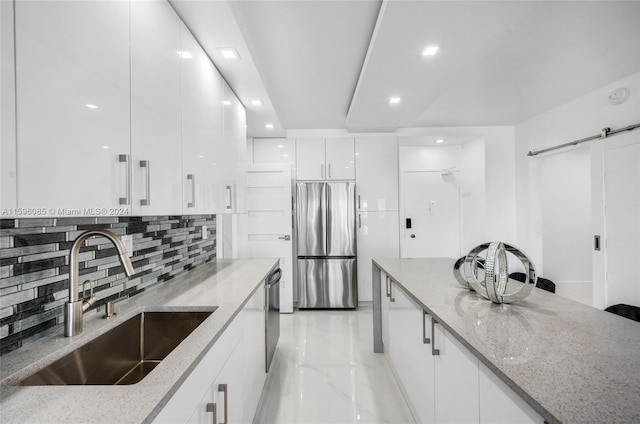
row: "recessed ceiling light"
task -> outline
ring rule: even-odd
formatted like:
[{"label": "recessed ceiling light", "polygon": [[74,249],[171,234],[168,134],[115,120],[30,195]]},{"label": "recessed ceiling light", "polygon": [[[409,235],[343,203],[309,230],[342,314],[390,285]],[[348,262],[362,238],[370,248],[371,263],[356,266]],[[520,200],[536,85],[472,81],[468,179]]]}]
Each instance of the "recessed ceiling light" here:
[{"label": "recessed ceiling light", "polygon": [[284,146],[283,144],[279,144],[278,147],[279,148],[281,149],[285,147]]},{"label": "recessed ceiling light", "polygon": [[424,48],[422,52],[422,56],[432,56],[436,54],[440,47],[436,46],[431,45],[433,46],[428,46]]},{"label": "recessed ceiling light", "polygon": [[263,105],[263,101],[259,99],[254,99],[249,101],[254,106],[261,106]]},{"label": "recessed ceiling light", "polygon": [[273,129],[274,127],[274,125],[270,123],[266,123],[268,124],[265,124],[265,128],[269,129]]},{"label": "recessed ceiling light", "polygon": [[232,47],[226,47],[222,48],[218,48],[219,51],[225,59],[237,59],[240,57],[236,49]]},{"label": "recessed ceiling light", "polygon": [[93,104],[86,104],[85,106],[90,109],[96,109],[99,107]]},{"label": "recessed ceiling light", "polygon": [[394,96],[396,97],[391,97],[389,100],[389,104],[396,104],[400,103],[401,99],[400,97]]},{"label": "recessed ceiling light", "polygon": [[228,106],[232,104],[231,101],[227,100],[223,100],[222,103],[223,105]]},{"label": "recessed ceiling light", "polygon": [[177,53],[181,58],[186,59],[190,59],[193,57],[189,51],[178,51]]},{"label": "recessed ceiling light", "polygon": [[108,149],[111,147],[107,145],[103,145],[102,148],[104,149]]},{"label": "recessed ceiling light", "polygon": [[445,140],[441,138],[437,139],[436,138],[435,143],[441,144],[442,142],[443,144]]}]

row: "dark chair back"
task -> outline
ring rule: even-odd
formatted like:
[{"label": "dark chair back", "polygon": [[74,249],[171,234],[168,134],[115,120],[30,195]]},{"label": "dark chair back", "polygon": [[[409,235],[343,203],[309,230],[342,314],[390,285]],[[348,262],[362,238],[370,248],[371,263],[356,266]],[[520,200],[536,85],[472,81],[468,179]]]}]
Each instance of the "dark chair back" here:
[{"label": "dark chair back", "polygon": [[[555,293],[556,288],[555,283],[548,279],[540,277],[537,278],[536,287],[537,287],[550,292]],[[509,278],[518,281],[522,282],[526,282],[527,276],[525,273],[519,272],[514,272],[509,275]]]},{"label": "dark chair back", "polygon": [[609,306],[605,310],[605,311],[613,313],[632,320],[640,322],[640,307],[626,304],[617,304]]}]

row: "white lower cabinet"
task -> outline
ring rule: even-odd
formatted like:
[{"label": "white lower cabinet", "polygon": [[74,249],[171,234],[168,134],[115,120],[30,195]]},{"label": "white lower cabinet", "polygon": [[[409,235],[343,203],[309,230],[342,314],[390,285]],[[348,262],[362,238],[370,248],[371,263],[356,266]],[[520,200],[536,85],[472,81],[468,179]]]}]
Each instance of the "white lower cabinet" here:
[{"label": "white lower cabinet", "polygon": [[252,422],[266,377],[265,368],[265,341],[264,290],[261,286],[248,301],[240,312],[233,320],[201,361],[171,398],[153,422],[157,424],[164,423],[208,423],[241,423]]},{"label": "white lower cabinet", "polygon": [[242,359],[242,340],[232,352],[221,370],[209,387],[206,393],[199,403],[194,413],[189,420],[188,424],[234,423],[242,423],[243,402]]},{"label": "white lower cabinet", "polygon": [[479,362],[478,358],[449,333],[400,287],[381,272],[381,296],[382,337],[385,353],[417,423],[508,423],[512,424],[537,423],[541,424],[545,421],[521,398],[485,366]]},{"label": "white lower cabinet", "polygon": [[418,307],[405,293],[394,286],[391,290],[389,313],[389,330],[390,348],[388,353],[398,379],[402,382],[401,387],[412,408],[412,412],[419,423],[434,423],[434,358],[431,351],[431,345],[424,341],[430,339],[430,317],[423,315],[422,308]]},{"label": "white lower cabinet", "polygon": [[435,423],[453,423],[458,424],[479,422],[478,364],[478,359],[439,324],[435,324],[431,342],[433,346],[439,353],[434,355]]},{"label": "white lower cabinet", "polygon": [[480,424],[529,424],[533,423],[542,424],[546,421],[529,405],[490,370],[482,362],[479,367],[480,419]]}]

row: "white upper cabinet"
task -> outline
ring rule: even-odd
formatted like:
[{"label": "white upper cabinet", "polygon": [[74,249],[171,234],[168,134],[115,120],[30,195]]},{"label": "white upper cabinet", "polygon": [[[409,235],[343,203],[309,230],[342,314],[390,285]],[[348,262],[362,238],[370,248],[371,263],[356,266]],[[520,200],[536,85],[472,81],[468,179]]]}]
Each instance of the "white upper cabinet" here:
[{"label": "white upper cabinet", "polygon": [[324,138],[296,138],[296,164],[297,180],[320,180],[325,179],[325,145]]},{"label": "white upper cabinet", "polygon": [[231,213],[246,212],[246,154],[247,148],[246,125],[246,110],[229,85],[224,81],[223,100],[223,147],[222,151],[223,159],[222,179],[221,183],[222,195],[223,213]]},{"label": "white upper cabinet", "polygon": [[43,209],[46,215],[66,215],[61,209],[73,209],[84,215],[113,212],[124,215],[130,212],[131,195],[130,188],[130,89],[129,2],[37,2],[19,1],[15,3],[16,58],[18,207]]},{"label": "white upper cabinet", "polygon": [[359,211],[398,211],[398,152],[397,137],[389,136],[377,137],[355,138],[356,166],[357,200],[356,205]]},{"label": "white upper cabinet", "polygon": [[132,207],[134,215],[167,214],[182,214],[181,85],[181,21],[167,2],[133,1],[131,5],[131,154],[132,180]]},{"label": "white upper cabinet", "polygon": [[351,180],[355,179],[355,163],[354,138],[325,138],[326,158],[326,179],[331,180]]},{"label": "white upper cabinet", "polygon": [[297,180],[351,180],[355,179],[355,163],[354,138],[342,137],[340,138],[296,138],[296,158]]},{"label": "white upper cabinet", "polygon": [[217,194],[218,183],[223,180],[222,146],[223,134],[223,79],[193,36],[182,23],[182,87],[183,91],[182,102],[182,138],[183,176],[183,214],[214,213],[222,212],[223,207]]}]

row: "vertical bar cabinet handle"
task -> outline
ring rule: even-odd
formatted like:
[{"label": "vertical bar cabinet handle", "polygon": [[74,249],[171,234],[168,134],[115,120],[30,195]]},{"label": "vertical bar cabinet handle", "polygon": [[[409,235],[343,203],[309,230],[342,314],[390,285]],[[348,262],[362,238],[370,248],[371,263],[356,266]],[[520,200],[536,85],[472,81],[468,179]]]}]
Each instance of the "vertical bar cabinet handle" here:
[{"label": "vertical bar cabinet handle", "polygon": [[191,208],[195,207],[195,181],[195,174],[187,174],[187,180],[191,180],[192,182],[191,195],[192,193],[192,202],[188,202],[188,207]]},{"label": "vertical bar cabinet handle", "polygon": [[432,344],[431,342],[432,350],[432,356],[436,356],[440,354],[440,350],[435,348],[435,324],[437,324],[437,321],[432,316],[431,325],[431,334]]},{"label": "vertical bar cabinet handle", "polygon": [[150,161],[148,160],[141,160],[139,164],[141,168],[145,168],[146,170],[146,198],[140,200],[140,205],[143,206],[150,206]]},{"label": "vertical bar cabinet handle", "polygon": [[230,210],[229,211],[233,209],[232,187],[231,185],[230,185],[226,185],[226,193],[227,199],[225,207],[226,207],[226,210]]},{"label": "vertical bar cabinet handle", "polygon": [[224,420],[221,424],[228,424],[228,395],[227,384],[219,384],[218,387],[218,391],[223,393],[224,399]]},{"label": "vertical bar cabinet handle", "polygon": [[331,178],[331,164],[328,164],[328,178]]},{"label": "vertical bar cabinet handle", "polygon": [[217,407],[216,403],[207,403],[206,406],[206,411],[208,412],[212,412],[213,414],[213,424],[217,424]]},{"label": "vertical bar cabinet handle", "polygon": [[427,311],[423,309],[423,318],[422,316],[423,324],[423,344],[429,344],[431,343],[431,339],[426,337],[426,319],[428,315],[429,315]]},{"label": "vertical bar cabinet handle", "polygon": [[321,178],[323,179],[325,178],[324,171],[324,164],[321,164]]},{"label": "vertical bar cabinet handle", "polygon": [[129,156],[131,155],[125,154],[119,154],[119,162],[125,164],[125,178],[126,180],[125,197],[119,197],[119,205],[130,205],[131,201],[131,171],[129,161]]}]

